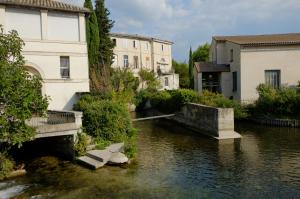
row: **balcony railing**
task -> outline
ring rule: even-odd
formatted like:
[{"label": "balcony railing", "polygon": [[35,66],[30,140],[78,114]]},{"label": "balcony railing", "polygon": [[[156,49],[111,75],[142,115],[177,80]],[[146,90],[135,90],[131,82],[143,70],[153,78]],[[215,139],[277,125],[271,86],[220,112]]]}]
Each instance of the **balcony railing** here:
[{"label": "balcony railing", "polygon": [[61,111],[48,111],[48,113],[46,117],[34,117],[27,121],[27,125],[38,128],[37,129],[38,133],[42,133],[57,132],[72,130],[76,129],[80,129],[80,128],[82,124],[82,114],[81,112]]}]

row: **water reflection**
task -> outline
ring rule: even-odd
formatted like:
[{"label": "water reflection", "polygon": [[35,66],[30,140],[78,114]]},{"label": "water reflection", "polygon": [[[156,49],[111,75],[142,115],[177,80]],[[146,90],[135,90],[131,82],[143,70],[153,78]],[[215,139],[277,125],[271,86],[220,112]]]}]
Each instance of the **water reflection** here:
[{"label": "water reflection", "polygon": [[140,129],[138,141],[138,155],[136,163],[127,168],[111,167],[106,167],[97,171],[91,171],[70,163],[51,157],[44,157],[29,161],[28,173],[26,177],[17,179],[10,185],[4,188],[0,186],[0,193],[4,194],[11,190],[16,190],[18,186],[27,186],[21,193],[15,192],[21,198],[35,197],[50,198],[185,198],[297,198],[300,194],[300,129],[287,129],[269,128],[243,123],[237,125],[236,131],[242,134],[243,139],[224,141],[218,141],[192,132],[167,121],[162,120],[136,123],[136,127]]}]

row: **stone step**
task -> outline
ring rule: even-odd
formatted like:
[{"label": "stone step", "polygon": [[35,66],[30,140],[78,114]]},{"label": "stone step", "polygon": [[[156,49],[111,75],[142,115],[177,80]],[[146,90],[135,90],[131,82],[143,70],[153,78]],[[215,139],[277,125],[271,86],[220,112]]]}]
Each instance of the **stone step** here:
[{"label": "stone step", "polygon": [[104,163],[105,165],[108,162],[112,155],[112,154],[109,150],[105,149],[107,150],[96,150],[88,151],[86,155],[87,156],[96,160]]},{"label": "stone step", "polygon": [[91,144],[87,146],[86,149],[88,151],[94,150],[95,149],[97,145],[93,144]]},{"label": "stone step", "polygon": [[124,143],[115,143],[117,144],[113,144],[106,148],[109,150],[109,151],[113,153],[122,152],[124,151]]},{"label": "stone step", "polygon": [[114,153],[112,153],[111,157],[108,162],[108,164],[112,164],[115,165],[128,163],[129,159],[127,158],[125,154],[118,152]]},{"label": "stone step", "polygon": [[84,156],[77,158],[77,161],[85,165],[94,169],[97,169],[103,167],[106,163],[96,160],[87,156]]}]

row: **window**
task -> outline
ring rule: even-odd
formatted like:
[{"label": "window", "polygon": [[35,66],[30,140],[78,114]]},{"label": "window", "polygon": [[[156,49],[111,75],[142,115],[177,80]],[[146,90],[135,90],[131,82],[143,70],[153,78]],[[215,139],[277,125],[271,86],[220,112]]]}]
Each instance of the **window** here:
[{"label": "window", "polygon": [[265,84],[271,86],[273,88],[278,89],[280,87],[281,83],[280,70],[266,70],[265,73]]},{"label": "window", "polygon": [[232,74],[233,86],[233,92],[236,92],[237,90],[237,72],[233,72]]},{"label": "window", "polygon": [[139,68],[138,60],[138,56],[134,56],[134,68],[137,69]]},{"label": "window", "polygon": [[148,57],[146,57],[146,67],[149,68],[150,66],[150,58]]},{"label": "window", "polygon": [[164,45],[162,43],[162,51],[164,51]]},{"label": "window", "polygon": [[165,86],[169,86],[169,81],[168,77],[165,77]]},{"label": "window", "polygon": [[233,55],[234,57],[233,53],[233,49],[231,49],[230,52],[230,62],[233,62],[234,60]]},{"label": "window", "polygon": [[114,65],[118,65],[118,56],[117,55],[113,55],[113,60],[112,60]]},{"label": "window", "polygon": [[129,66],[129,64],[128,55],[124,55],[123,58],[124,64],[124,68],[128,68]]},{"label": "window", "polygon": [[69,57],[67,56],[61,56],[60,59],[60,69],[61,77],[64,78],[70,78],[70,64]]},{"label": "window", "polygon": [[116,39],[112,39],[114,46],[117,46],[117,40]]},{"label": "window", "polygon": [[133,48],[137,48],[137,45],[135,39],[133,42]]},{"label": "window", "polygon": [[145,45],[145,51],[148,51],[149,49],[149,45],[148,41]]}]

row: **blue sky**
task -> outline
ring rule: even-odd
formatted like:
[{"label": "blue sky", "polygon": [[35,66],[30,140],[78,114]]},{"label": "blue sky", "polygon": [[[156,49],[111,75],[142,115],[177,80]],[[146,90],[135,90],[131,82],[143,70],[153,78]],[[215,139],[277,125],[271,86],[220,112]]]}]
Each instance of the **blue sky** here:
[{"label": "blue sky", "polygon": [[[300,4],[299,0],[106,0],[106,5],[111,13],[111,18],[116,22],[112,32],[139,34],[174,41],[173,52],[174,59],[182,61],[187,60],[188,52],[191,45],[193,49],[206,42],[210,42],[213,35],[229,35],[252,34],[262,34],[281,33],[300,32]],[[83,0],[60,0],[75,3],[81,5]]]}]

